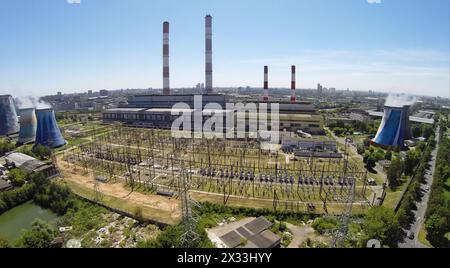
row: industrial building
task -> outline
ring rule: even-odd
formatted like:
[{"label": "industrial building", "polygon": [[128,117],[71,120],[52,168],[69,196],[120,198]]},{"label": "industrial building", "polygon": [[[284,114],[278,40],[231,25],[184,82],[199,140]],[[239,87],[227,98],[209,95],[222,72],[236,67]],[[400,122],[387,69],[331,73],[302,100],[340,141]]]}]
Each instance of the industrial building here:
[{"label": "industrial building", "polygon": [[0,95],[0,136],[5,136],[14,134],[19,132],[19,123],[13,99],[11,95]]},{"label": "industrial building", "polygon": [[409,106],[396,107],[392,106],[385,106],[384,111],[383,118],[377,133],[375,137],[372,141],[373,144],[383,147],[397,149],[403,149],[405,146],[404,142],[412,137],[411,129],[409,120],[410,108]]},{"label": "industrial building", "polygon": [[[238,119],[238,112],[235,110],[228,110],[194,109],[193,95],[173,95],[169,96],[159,95],[141,95],[139,96],[134,96],[131,101],[132,105],[125,107],[109,109],[103,112],[103,123],[121,122],[127,125],[133,126],[152,127],[164,128],[169,129],[172,125],[173,121],[177,119],[181,113],[189,113],[192,115],[197,111],[201,111],[204,123],[212,114],[223,113],[223,123],[227,122],[227,118],[233,118],[235,127],[241,123]],[[323,121],[322,117],[310,103],[285,103],[279,102],[279,130],[295,131],[300,130],[315,134],[319,134],[323,133]],[[203,101],[201,106],[205,107],[206,104],[216,103],[220,105],[222,103],[225,107],[225,96],[219,95],[202,95]],[[257,119],[258,114],[251,114],[247,113],[245,119],[246,130],[248,130],[250,119]],[[179,102],[185,103],[189,106],[189,110],[172,108],[171,106]],[[269,125],[270,123],[270,109],[267,109]],[[140,99],[140,103],[136,105],[136,99]],[[256,104],[258,109],[262,102]],[[143,99],[147,99],[144,103]],[[218,99],[218,102],[213,101]]]},{"label": "industrial building", "polygon": [[48,164],[38,160],[37,159],[22,153],[14,152],[6,155],[5,156],[6,165],[13,168],[19,168],[27,174],[41,172],[46,176],[49,177],[56,175],[58,173],[56,169],[52,164]]},{"label": "industrial building", "polygon": [[[214,237],[212,240],[216,245],[217,247],[226,248],[279,248],[281,244],[281,238],[268,229],[274,224],[262,216],[250,221],[242,220],[240,222],[232,223],[236,227],[231,230],[226,227],[217,227],[210,233],[214,233]],[[229,230],[224,233],[223,234],[222,229]]]},{"label": "industrial building", "polygon": [[[143,94],[130,97],[126,105],[121,105],[117,108],[105,110],[102,115],[104,123],[120,122],[132,126],[163,128],[169,129],[174,121],[183,113],[190,116],[193,122],[193,113],[202,113],[202,123],[215,114],[223,114],[223,130],[227,129],[225,124],[233,119],[234,127],[244,123],[248,131],[249,119],[258,119],[258,114],[246,113],[245,122],[239,122],[237,109],[227,109],[228,96],[213,93],[212,62],[212,17],[208,14],[205,18],[205,93],[200,95],[172,95],[170,89],[169,54],[169,22],[163,22],[163,95],[157,95]],[[322,117],[310,102],[298,102],[296,94],[295,66],[291,65],[291,93],[290,100],[278,102],[270,102],[269,97],[268,66],[264,66],[264,94],[260,101],[255,103],[259,112],[262,104],[267,105],[268,120],[270,121],[271,104],[279,104],[279,130],[295,131],[300,130],[315,134],[323,134],[323,122]],[[210,104],[220,108],[211,109]],[[174,106],[181,103],[183,106]]]}]

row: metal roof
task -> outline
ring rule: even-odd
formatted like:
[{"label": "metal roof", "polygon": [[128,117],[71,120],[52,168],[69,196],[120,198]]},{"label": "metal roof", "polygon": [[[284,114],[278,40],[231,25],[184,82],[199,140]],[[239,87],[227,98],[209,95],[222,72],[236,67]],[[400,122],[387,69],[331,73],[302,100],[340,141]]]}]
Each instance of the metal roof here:
[{"label": "metal roof", "polygon": [[240,235],[247,239],[253,235],[248,231],[248,230],[241,226],[242,227],[240,227],[237,229],[236,230]]},{"label": "metal roof", "polygon": [[241,242],[242,237],[235,231],[231,231],[220,237],[220,238],[225,245],[230,248],[234,248],[238,246]]},{"label": "metal roof", "polygon": [[173,113],[171,112],[178,113],[190,113],[195,111],[194,109],[190,109],[174,108],[154,108],[150,109],[147,109],[146,108],[145,113]]},{"label": "metal roof", "polygon": [[7,154],[5,157],[6,161],[10,163],[14,163],[16,166],[17,167],[21,166],[27,162],[27,161],[36,160],[36,159],[28,155],[22,153],[16,152],[12,152],[14,153]]},{"label": "metal roof", "polygon": [[15,167],[19,168],[28,173],[30,173],[35,170],[41,167],[46,165],[45,163],[25,154],[16,152],[15,152],[5,156],[6,161],[9,163],[14,163]]},{"label": "metal roof", "polygon": [[[434,119],[420,118],[421,117],[410,116],[409,119],[412,122],[422,123],[429,124],[434,124]],[[371,116],[379,117],[383,117],[384,113],[382,112],[372,111],[368,111],[368,114]]]},{"label": "metal roof", "polygon": [[248,230],[254,234],[257,234],[272,226],[272,223],[265,218],[263,217],[258,217],[258,218],[244,225]]},{"label": "metal roof", "polygon": [[250,237],[248,242],[245,247],[246,248],[273,248],[277,246],[281,242],[281,238],[269,230],[266,230],[254,236]]},{"label": "metal roof", "polygon": [[111,109],[106,110],[103,112],[139,112],[147,109],[143,108],[113,108]]}]

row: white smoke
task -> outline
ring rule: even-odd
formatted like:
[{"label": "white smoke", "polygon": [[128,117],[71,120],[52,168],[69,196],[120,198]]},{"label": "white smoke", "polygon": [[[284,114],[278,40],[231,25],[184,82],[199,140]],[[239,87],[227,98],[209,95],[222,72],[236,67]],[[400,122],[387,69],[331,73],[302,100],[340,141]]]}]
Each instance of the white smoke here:
[{"label": "white smoke", "polygon": [[31,108],[40,109],[45,109],[52,108],[51,104],[50,104],[46,102],[40,98],[36,98],[31,96],[26,96],[28,97],[17,97],[15,100],[16,103],[19,109]]},{"label": "white smoke", "polygon": [[396,94],[390,93],[386,99],[385,104],[386,106],[401,107],[408,105],[410,106],[417,102],[417,98],[415,96],[404,94]]}]

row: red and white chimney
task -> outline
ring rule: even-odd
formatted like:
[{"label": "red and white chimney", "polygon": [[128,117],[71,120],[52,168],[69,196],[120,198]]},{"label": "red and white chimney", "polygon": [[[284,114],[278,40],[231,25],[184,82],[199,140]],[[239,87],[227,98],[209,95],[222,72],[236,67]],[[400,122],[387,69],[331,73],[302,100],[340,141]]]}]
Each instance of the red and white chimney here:
[{"label": "red and white chimney", "polygon": [[269,99],[269,95],[268,78],[268,66],[264,66],[264,90],[263,101],[268,101]]},{"label": "red and white chimney", "polygon": [[168,23],[167,21],[163,23],[163,94],[166,95],[170,95],[170,82],[169,75],[170,77],[169,66],[169,21]]},{"label": "red and white chimney", "polygon": [[291,68],[291,103],[295,103],[296,101],[296,69],[295,65],[292,65]]}]

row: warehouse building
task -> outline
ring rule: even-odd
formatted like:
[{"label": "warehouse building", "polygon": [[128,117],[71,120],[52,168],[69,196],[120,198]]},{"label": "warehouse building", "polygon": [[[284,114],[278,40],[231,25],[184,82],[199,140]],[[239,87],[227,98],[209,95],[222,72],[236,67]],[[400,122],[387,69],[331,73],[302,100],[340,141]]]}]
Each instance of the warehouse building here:
[{"label": "warehouse building", "polygon": [[40,161],[35,158],[25,154],[16,152],[14,152],[6,155],[5,157],[6,165],[12,168],[18,168],[23,171],[27,174],[42,172],[45,176],[50,177],[58,174],[57,170],[52,164],[48,164],[44,162]]},{"label": "warehouse building", "polygon": [[[214,114],[223,113],[223,129],[226,129],[225,124],[230,117],[234,122],[234,127],[243,124],[248,132],[250,119],[257,119],[259,114],[251,113],[246,113],[245,122],[238,118],[238,114],[237,110],[226,110],[227,98],[223,95],[214,94],[210,95],[172,95],[168,96],[160,95],[137,95],[130,98],[126,106],[103,111],[103,123],[109,123],[120,122],[132,126],[150,127],[159,128],[170,129],[174,121],[182,114],[189,114],[193,115],[196,112],[202,112],[202,122],[204,122]],[[300,130],[315,134],[323,134],[323,119],[312,104],[305,102],[290,103],[288,102],[276,102],[279,106],[279,129],[294,132]],[[267,111],[269,124],[268,129],[270,131],[270,103],[261,102],[256,104],[258,110],[262,104],[269,104]],[[173,108],[176,104],[181,102],[191,110],[183,109]],[[208,109],[207,104],[214,104],[223,108],[223,110],[212,109]],[[200,97],[200,99],[194,99]]]}]

